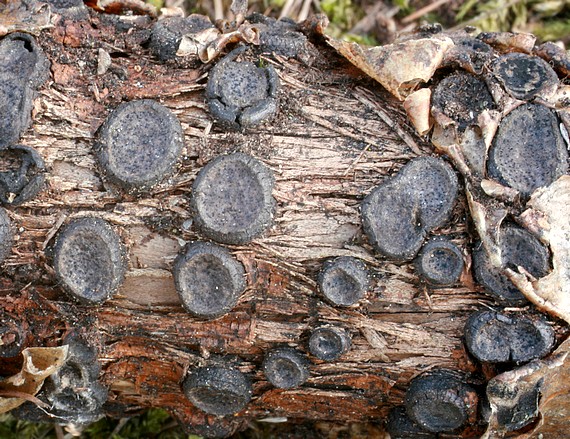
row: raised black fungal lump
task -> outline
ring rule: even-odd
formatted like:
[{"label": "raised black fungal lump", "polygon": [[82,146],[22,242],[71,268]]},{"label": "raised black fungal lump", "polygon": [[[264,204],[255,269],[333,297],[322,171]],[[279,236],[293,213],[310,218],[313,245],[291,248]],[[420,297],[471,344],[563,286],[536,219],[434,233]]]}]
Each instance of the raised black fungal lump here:
[{"label": "raised black fungal lump", "polygon": [[237,369],[229,366],[216,365],[197,368],[189,372],[183,383],[183,391],[192,404],[204,412],[212,415],[225,416],[234,414],[239,412],[245,408],[251,399],[252,393],[251,383],[245,375]]},{"label": "raised black fungal lump", "polygon": [[407,163],[398,174],[377,187],[361,203],[361,212],[363,228],[375,250],[389,258],[399,260],[412,260],[420,249],[428,232],[443,225],[448,220],[456,200],[458,191],[458,180],[451,166],[441,159],[430,157],[418,157]]},{"label": "raised black fungal lump", "polygon": [[463,380],[457,372],[445,369],[436,369],[415,377],[411,382],[405,396],[405,402],[406,412],[412,421],[428,431],[435,433],[444,433],[456,431],[474,418],[476,413],[478,398],[475,390]]},{"label": "raised black fungal lump", "polygon": [[31,112],[37,88],[43,84],[49,75],[49,62],[33,36],[23,33],[15,32],[4,37],[0,42],[0,93],[0,149],[16,143],[31,123]]},{"label": "raised black fungal lump", "polygon": [[558,83],[558,77],[550,65],[545,61],[538,57],[520,53],[509,53],[502,56],[495,61],[491,67],[494,74],[509,94],[515,98],[523,100],[529,100],[537,96],[541,91],[554,86]]},{"label": "raised black fungal lump", "polygon": [[175,58],[183,36],[187,34],[197,33],[203,30],[214,27],[210,20],[205,16],[197,14],[192,14],[187,17],[168,17],[157,21],[153,27],[151,32],[150,47],[151,53],[160,60],[164,62]]},{"label": "raised black fungal lump", "polygon": [[277,96],[279,85],[279,79],[276,72],[272,66],[260,67],[248,61],[237,62],[236,58],[247,50],[247,46],[239,46],[218,62],[210,72],[206,89],[206,96],[212,116],[223,124],[236,128],[244,128],[259,124],[270,119],[277,112],[278,106]]},{"label": "raised black fungal lump", "polygon": [[433,433],[425,430],[411,420],[407,414],[404,406],[397,406],[392,409],[389,414],[386,423],[386,430],[390,435],[390,439],[436,439],[436,435]]},{"label": "raised black fungal lump", "polygon": [[568,172],[568,150],[560,130],[560,123],[555,113],[550,109],[538,104],[525,104],[514,109],[502,120],[489,152],[488,169],[488,175],[501,183],[519,191],[524,196],[530,196],[535,189],[549,185],[561,176]]},{"label": "raised black fungal lump", "polygon": [[441,286],[446,286],[455,284],[459,279],[463,270],[464,265],[463,256],[460,249],[452,242],[443,238],[433,238],[425,244],[414,261],[415,267],[420,276],[426,281],[431,284]]},{"label": "raised black fungal lump", "polygon": [[125,103],[118,106],[108,117],[98,132],[95,148],[96,157],[107,178],[113,183],[129,192],[137,193],[147,191],[170,175],[174,170],[175,165],[183,149],[183,130],[176,116],[167,108],[152,100],[140,100]]},{"label": "raised black fungal lump", "polygon": [[53,249],[53,266],[58,280],[67,292],[75,299],[81,302],[91,304],[99,304],[112,297],[123,281],[125,272],[125,252],[120,239],[109,223],[100,218],[92,217],[86,217],[73,220],[58,232]]},{"label": "raised black fungal lump", "polygon": [[[520,265],[536,278],[544,277],[550,269],[550,254],[548,250],[539,240],[526,230],[507,223],[501,228],[499,242],[504,268],[510,268],[517,272]],[[502,271],[492,265],[486,252],[482,245],[478,244],[473,252],[473,267],[475,279],[500,302],[513,306],[519,306],[527,304],[527,300]]]},{"label": "raised black fungal lump", "polygon": [[235,153],[218,157],[208,163],[199,173],[193,185],[191,196],[191,206],[197,228],[207,237],[224,244],[245,244],[260,236],[272,224],[275,207],[275,201],[272,195],[274,181],[273,172],[261,162],[253,157],[242,153]]},{"label": "raised black fungal lump", "polygon": [[306,382],[309,377],[309,361],[305,354],[292,348],[285,347],[272,349],[265,356],[262,367],[267,380],[276,387],[285,389],[294,388],[299,386]]},{"label": "raised black fungal lump", "polygon": [[470,353],[481,362],[496,363],[521,363],[530,361],[547,355],[553,347],[555,339],[554,330],[544,319],[538,316],[534,318],[520,313],[503,313],[486,310],[473,313],[466,322],[464,331],[465,343]]},{"label": "raised black fungal lump", "polygon": [[43,189],[45,181],[46,170],[44,162],[40,155],[33,148],[23,145],[12,145],[0,150],[0,165],[2,169],[0,172],[0,202],[5,205],[19,205],[33,198]]},{"label": "raised black fungal lump", "polygon": [[230,253],[224,248],[212,243],[202,242],[195,242],[187,246],[174,262],[173,273],[177,292],[185,309],[195,316],[209,319],[217,317],[230,311],[235,305],[246,287],[245,276],[245,271],[242,264],[232,257]]},{"label": "raised black fungal lump", "polygon": [[445,77],[435,88],[432,98],[432,110],[439,111],[457,123],[458,127],[462,130],[471,125],[477,124],[478,116],[485,110],[489,110],[495,108],[494,102],[491,94],[485,83],[473,75],[463,72],[459,72]]},{"label": "raised black fungal lump", "polygon": [[10,218],[6,210],[0,207],[0,264],[4,261],[11,251],[14,235],[13,229]]},{"label": "raised black fungal lump", "polygon": [[335,305],[344,306],[349,306],[354,304],[364,297],[369,287],[370,282],[368,272],[364,263],[360,260],[352,257],[344,256],[332,260],[326,261],[319,273],[318,279],[318,283],[320,290],[327,300]]},{"label": "raised black fungal lump", "polygon": [[312,332],[309,341],[309,350],[312,355],[324,361],[333,361],[339,358],[350,349],[351,343],[351,338],[345,329],[337,326],[324,326],[316,329]]}]

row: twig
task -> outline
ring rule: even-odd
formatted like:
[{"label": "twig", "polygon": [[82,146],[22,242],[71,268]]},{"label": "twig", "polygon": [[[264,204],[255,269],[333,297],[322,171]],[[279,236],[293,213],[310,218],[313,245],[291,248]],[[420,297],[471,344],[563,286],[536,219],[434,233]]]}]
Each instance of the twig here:
[{"label": "twig", "polygon": [[112,439],[113,436],[118,434],[126,424],[129,420],[129,418],[121,418],[111,433],[109,437],[109,439]]},{"label": "twig", "polygon": [[298,21],[304,21],[308,16],[310,12],[310,10],[311,4],[313,0],[304,0],[303,3],[302,7],[298,15],[297,20]]},{"label": "twig", "polygon": [[437,0],[432,3],[425,6],[405,17],[401,21],[402,24],[408,24],[437,9],[443,5],[449,2],[449,0]]},{"label": "twig", "polygon": [[222,0],[213,0],[214,8],[214,16],[215,20],[220,20],[224,18],[224,13]]}]

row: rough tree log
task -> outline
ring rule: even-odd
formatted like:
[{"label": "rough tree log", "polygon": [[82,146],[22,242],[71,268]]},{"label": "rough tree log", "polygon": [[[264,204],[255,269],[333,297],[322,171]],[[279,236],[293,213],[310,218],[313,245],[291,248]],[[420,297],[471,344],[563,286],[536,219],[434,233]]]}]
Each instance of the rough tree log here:
[{"label": "rough tree log", "polygon": [[[451,238],[462,250],[466,264],[458,286],[437,288],[420,280],[411,262],[394,262],[375,253],[362,229],[359,208],[361,201],[375,187],[417,155],[437,155],[429,139],[416,134],[401,103],[374,80],[351,64],[307,26],[314,51],[296,59],[266,53],[255,58],[275,68],[280,79],[279,112],[270,122],[240,130],[227,129],[212,118],[205,100],[205,86],[213,64],[188,56],[162,64],[149,52],[148,41],[153,20],[144,16],[120,16],[90,11],[78,18],[52,15],[47,28],[35,33],[51,64],[49,79],[40,89],[33,108],[33,124],[17,142],[37,149],[47,168],[46,185],[36,198],[8,210],[15,232],[12,250],[5,260],[0,285],[3,319],[18,319],[25,334],[23,347],[56,347],[71,333],[79,334],[97,349],[101,370],[99,382],[110,390],[104,413],[121,418],[151,407],[165,408],[189,430],[208,435],[228,435],[255,419],[284,417],[290,420],[346,422],[378,422],[378,433],[391,408],[401,405],[411,378],[439,366],[463,372],[477,389],[501,370],[478,363],[464,348],[463,327],[471,312],[496,304],[472,278],[470,254],[476,235],[463,188],[448,223],[431,233]],[[204,238],[193,225],[188,193],[199,170],[214,157],[236,151],[245,152],[261,160],[274,174],[276,208],[272,228],[249,244],[227,246],[246,269],[247,289],[231,312],[212,320],[197,319],[182,309],[171,271],[174,260],[186,243]],[[96,132],[112,109],[122,102],[153,98],[173,111],[184,129],[184,151],[173,175],[144,195],[130,195],[106,181],[97,164],[93,150]],[[100,305],[85,305],[70,300],[55,277],[49,250],[58,231],[72,218],[93,215],[111,222],[128,251],[128,267],[124,282],[113,298]],[[270,348],[290,345],[306,353],[310,330],[330,322],[348,329],[353,345],[340,359],[327,363],[311,356],[309,381],[297,389],[277,389],[267,382],[260,365]],[[235,365],[253,381],[253,398],[246,408],[235,416],[219,417],[202,413],[183,394],[181,384],[188,370],[223,360]],[[317,287],[317,277],[324,261],[339,256],[354,256],[366,263],[372,283],[365,297],[352,307],[335,307],[326,302]],[[479,421],[448,437],[480,437],[486,428],[479,415]],[[21,356],[1,360],[3,377],[19,372]],[[565,322],[551,317],[560,344],[567,334]],[[568,423],[568,415],[552,420],[551,432]]]}]

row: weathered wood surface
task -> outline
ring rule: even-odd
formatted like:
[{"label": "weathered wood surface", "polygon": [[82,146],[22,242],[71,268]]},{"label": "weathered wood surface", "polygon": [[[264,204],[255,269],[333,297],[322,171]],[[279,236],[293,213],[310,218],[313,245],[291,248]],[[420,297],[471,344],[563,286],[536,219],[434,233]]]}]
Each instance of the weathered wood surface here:
[{"label": "weathered wood surface", "polygon": [[[147,24],[126,32],[116,31],[117,18],[94,14],[85,22],[61,21],[38,36],[52,64],[50,81],[41,89],[35,106],[33,126],[20,141],[39,150],[49,171],[47,187],[37,198],[9,211],[18,231],[12,253],[4,264],[0,303],[8,313],[25,316],[30,328],[29,346],[58,345],[66,332],[79,326],[100,349],[101,381],[110,388],[108,414],[121,417],[148,407],[164,407],[187,425],[226,424],[229,431],[252,419],[272,417],[338,421],[383,421],[390,408],[401,403],[409,378],[436,365],[476,373],[477,367],[467,355],[462,342],[463,325],[470,312],[490,303],[466,271],[458,288],[432,288],[422,284],[410,264],[396,264],[375,256],[361,229],[358,204],[371,189],[417,154],[433,154],[430,144],[412,134],[402,110],[378,84],[370,80],[325,46],[319,48],[324,57],[309,67],[297,61],[271,57],[264,59],[276,68],[281,79],[280,112],[273,122],[242,132],[228,132],[210,118],[203,94],[209,66],[198,63],[160,64],[141,45],[148,36]],[[247,245],[229,247],[246,268],[248,289],[232,312],[213,321],[196,320],[181,309],[170,270],[174,259],[186,242],[201,239],[192,226],[188,195],[198,170],[214,156],[235,151],[251,153],[272,169],[276,178],[274,194],[277,204],[274,226],[262,237]],[[185,150],[175,175],[147,196],[136,198],[116,191],[101,179],[92,150],[94,135],[108,113],[122,101],[142,98],[157,99],[177,115],[185,132]],[[117,296],[98,308],[71,304],[57,283],[44,250],[61,225],[73,217],[94,214],[112,222],[129,251],[128,273]],[[254,380],[254,397],[248,408],[232,419],[219,420],[202,414],[183,396],[180,385],[186,371],[222,353],[239,358],[240,368]],[[309,381],[299,389],[279,390],[268,384],[259,368],[266,350],[283,343],[305,351],[308,331],[323,322],[336,322],[348,328],[353,338],[353,348],[337,362],[327,363],[313,359]],[[324,259],[342,255],[355,256],[365,260],[372,274],[372,288],[358,305],[341,309],[325,304],[316,286],[316,276]],[[465,201],[461,197],[449,226],[434,232],[452,237],[464,249],[467,262],[471,238],[466,222]],[[104,75],[96,75],[99,47],[111,54],[112,64]]]}]

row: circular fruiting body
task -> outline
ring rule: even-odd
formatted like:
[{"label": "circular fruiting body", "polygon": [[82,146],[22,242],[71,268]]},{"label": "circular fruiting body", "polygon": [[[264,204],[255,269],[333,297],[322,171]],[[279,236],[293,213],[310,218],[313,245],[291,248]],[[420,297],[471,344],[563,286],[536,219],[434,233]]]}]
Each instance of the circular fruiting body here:
[{"label": "circular fruiting body", "polygon": [[292,348],[277,348],[268,352],[265,357],[263,363],[263,370],[266,377],[269,382],[276,387],[286,389],[297,387],[305,383],[309,376],[309,362],[307,356]]},{"label": "circular fruiting body", "polygon": [[515,98],[523,100],[527,100],[531,99],[547,88],[551,87],[558,83],[558,78],[555,72],[550,65],[539,57],[514,52],[503,55],[494,62],[491,68],[495,75],[509,94]]},{"label": "circular fruiting body", "polygon": [[26,335],[21,323],[21,322],[12,317],[2,313],[0,315],[0,358],[7,358],[14,357],[20,354],[24,346]]},{"label": "circular fruiting body", "polygon": [[239,46],[227,55],[210,71],[206,91],[209,108],[214,118],[231,127],[247,127],[256,125],[271,118],[277,111],[278,107],[277,96],[279,85],[279,78],[271,65],[264,67],[258,67],[250,62],[236,62],[235,60],[239,55],[247,50],[247,46]]},{"label": "circular fruiting body", "polygon": [[492,96],[484,82],[472,75],[467,73],[454,73],[441,81],[436,87],[433,93],[432,100],[433,108],[441,112],[457,123],[460,129],[465,129],[470,125],[477,124],[478,116],[485,110],[494,108],[494,102]]},{"label": "circular fruiting body", "polygon": [[463,256],[459,248],[454,244],[446,239],[434,238],[425,244],[414,261],[416,270],[424,280],[431,284],[443,286],[456,284],[463,270],[464,265]]},{"label": "circular fruiting body", "polygon": [[327,300],[335,305],[344,306],[349,306],[354,304],[363,298],[369,287],[369,277],[365,264],[360,260],[352,257],[344,256],[325,262],[317,280],[321,291]]},{"label": "circular fruiting body", "polygon": [[412,421],[406,413],[405,407],[399,406],[393,408],[389,413],[386,424],[386,430],[390,435],[390,439],[436,439],[436,435],[423,429]]},{"label": "circular fruiting body", "polygon": [[333,361],[339,358],[350,349],[351,343],[351,339],[346,330],[340,327],[332,326],[326,326],[315,329],[311,334],[309,341],[309,350],[312,355],[324,361]]},{"label": "circular fruiting body", "polygon": [[97,158],[101,167],[110,181],[128,192],[143,192],[148,190],[171,174],[183,148],[183,130],[176,116],[167,108],[152,100],[140,100],[121,104],[109,115],[99,130],[95,150]]},{"label": "circular fruiting body", "polygon": [[458,373],[444,369],[438,369],[418,376],[412,380],[405,396],[405,403],[406,411],[411,420],[426,430],[435,433],[451,432],[457,430],[468,422],[475,419],[477,407],[477,395],[474,389],[462,380]]},{"label": "circular fruiting body", "polygon": [[245,375],[237,369],[227,366],[208,366],[195,369],[189,373],[183,383],[183,390],[187,398],[198,408],[206,413],[220,416],[224,416],[234,414],[244,409],[251,399],[252,393],[251,384]]},{"label": "circular fruiting body", "polygon": [[58,233],[53,250],[53,265],[58,280],[70,295],[81,302],[96,304],[104,302],[111,297],[122,283],[125,272],[125,265],[124,250],[120,239],[109,223],[100,218],[90,217],[86,217],[73,220]]},{"label": "circular fruiting body", "polygon": [[541,317],[531,318],[519,313],[501,313],[493,311],[480,311],[471,315],[464,326],[465,343],[470,353],[481,362],[498,363],[506,363],[510,362],[519,363],[527,362],[544,356],[549,353],[554,344],[555,338],[553,328]]},{"label": "circular fruiting body", "polygon": [[7,213],[5,209],[0,207],[0,265],[10,253],[12,246],[14,236],[10,218]]},{"label": "circular fruiting body", "polygon": [[161,61],[167,61],[175,58],[182,39],[184,35],[196,33],[214,26],[207,17],[197,14],[192,14],[187,17],[168,17],[157,21],[151,30],[150,49],[153,54]]},{"label": "circular fruiting body", "polygon": [[243,244],[248,243],[268,229],[272,223],[275,203],[272,193],[274,182],[273,174],[263,163],[251,156],[241,153],[235,153],[218,157],[208,163],[199,173],[193,185],[191,197],[191,204],[196,225],[204,235],[218,242],[228,244]]},{"label": "circular fruiting body", "polygon": [[44,162],[40,155],[32,148],[24,145],[12,145],[0,150],[0,160],[2,167],[8,169],[0,172],[0,201],[6,205],[19,205],[35,197],[43,188],[45,181],[45,175],[46,171]]},{"label": "circular fruiting body", "polygon": [[489,176],[510,187],[517,190],[524,196],[530,196],[535,189],[548,185],[564,174],[568,172],[568,151],[560,130],[560,123],[556,115],[552,110],[537,104],[526,104],[518,107],[513,110],[502,120],[489,152],[488,169]]},{"label": "circular fruiting body", "polygon": [[[521,266],[536,278],[544,277],[550,269],[549,261],[550,257],[548,249],[535,237],[526,230],[510,225],[505,225],[500,229],[499,243],[503,265],[503,269],[508,268],[518,271],[517,267]],[[504,271],[492,265],[484,248],[481,245],[473,251],[473,267],[475,278],[481,285],[499,301],[514,306],[526,305],[527,300],[503,272]]]},{"label": "circular fruiting body", "polygon": [[173,271],[176,289],[185,309],[195,316],[209,319],[217,317],[230,311],[236,304],[246,287],[245,278],[245,272],[242,264],[233,258],[226,249],[215,244],[203,242],[198,242],[188,245],[175,261]]}]

